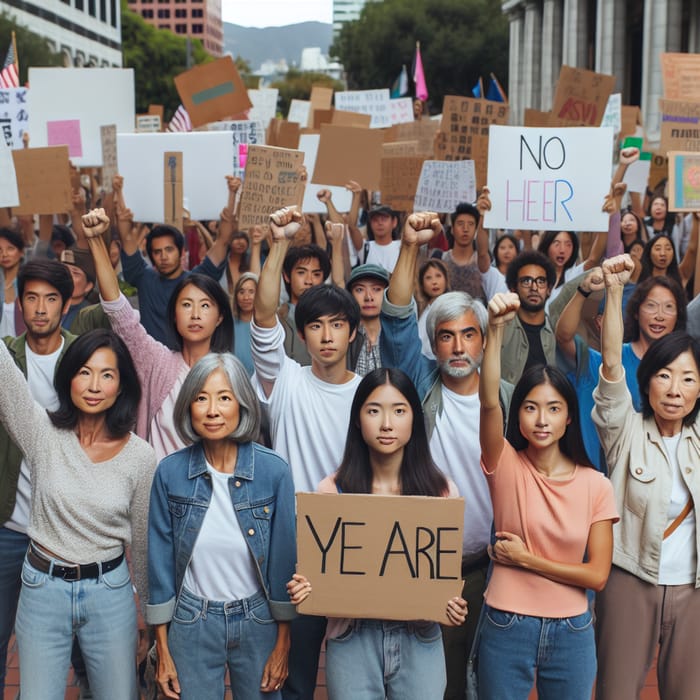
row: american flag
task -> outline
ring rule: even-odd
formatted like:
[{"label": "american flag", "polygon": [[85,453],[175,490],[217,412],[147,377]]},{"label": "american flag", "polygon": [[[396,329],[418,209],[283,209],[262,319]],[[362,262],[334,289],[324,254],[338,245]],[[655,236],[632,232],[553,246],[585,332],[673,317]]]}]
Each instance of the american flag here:
[{"label": "american flag", "polygon": [[8,50],[4,64],[0,73],[0,88],[15,88],[19,87],[19,78],[15,53],[14,42],[12,42]]},{"label": "american flag", "polygon": [[186,110],[181,103],[169,123],[166,131],[175,132],[187,132],[192,131],[192,124],[189,116]]}]

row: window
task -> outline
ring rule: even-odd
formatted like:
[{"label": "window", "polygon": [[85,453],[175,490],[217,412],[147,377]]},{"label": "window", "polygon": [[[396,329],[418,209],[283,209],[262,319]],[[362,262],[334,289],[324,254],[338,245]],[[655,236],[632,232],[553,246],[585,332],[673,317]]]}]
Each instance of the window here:
[{"label": "window", "polygon": [[117,21],[118,21],[117,8],[117,4],[116,0],[110,0],[110,12],[111,26],[116,28],[118,26]]},{"label": "window", "polygon": [[90,16],[94,17],[98,16],[96,14],[96,1],[94,0],[88,0],[88,11],[90,15]]},{"label": "window", "polygon": [[166,19],[170,18],[170,10],[168,9],[159,9],[158,12],[158,18],[161,19]]},{"label": "window", "polygon": [[201,24],[193,24],[192,27],[192,33],[195,34],[202,34],[203,32],[203,25]]},{"label": "window", "polygon": [[100,0],[100,19],[103,23],[107,21],[107,17],[106,0]]},{"label": "window", "polygon": [[185,9],[175,9],[175,17],[178,18],[186,18],[187,16],[187,10]]},{"label": "window", "polygon": [[192,17],[195,18],[202,18],[203,16],[203,10],[201,9],[193,9],[192,12]]},{"label": "window", "polygon": [[143,9],[141,13],[143,18],[147,19],[151,19],[154,15],[154,11],[151,9]]},{"label": "window", "polygon": [[186,34],[187,32],[187,24],[176,24],[175,27],[175,32],[179,34]]},{"label": "window", "polygon": [[84,0],[75,0],[75,8],[82,11],[83,9],[84,11]]}]

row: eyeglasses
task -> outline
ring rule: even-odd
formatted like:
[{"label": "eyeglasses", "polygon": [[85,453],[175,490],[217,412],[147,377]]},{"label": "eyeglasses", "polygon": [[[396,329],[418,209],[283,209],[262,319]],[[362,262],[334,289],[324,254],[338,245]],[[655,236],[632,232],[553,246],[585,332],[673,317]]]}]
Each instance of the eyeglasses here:
[{"label": "eyeglasses", "polygon": [[641,304],[640,309],[646,314],[650,315],[673,316],[677,316],[677,309],[675,304],[669,302],[663,304],[653,301],[646,301]]},{"label": "eyeglasses", "polygon": [[518,279],[518,283],[524,287],[529,288],[533,286],[534,283],[538,288],[543,288],[547,287],[548,282],[546,277],[542,276],[536,278],[529,276],[525,276]]}]

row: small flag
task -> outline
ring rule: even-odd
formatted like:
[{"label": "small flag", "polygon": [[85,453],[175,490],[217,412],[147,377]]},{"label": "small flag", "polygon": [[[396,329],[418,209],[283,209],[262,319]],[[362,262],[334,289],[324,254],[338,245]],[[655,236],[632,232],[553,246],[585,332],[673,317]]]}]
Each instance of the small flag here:
[{"label": "small flag", "polygon": [[399,98],[409,93],[407,68],[403,64],[401,72],[394,82],[391,89],[391,98]]},{"label": "small flag", "polygon": [[15,41],[15,35],[13,31],[12,36],[12,40],[6,56],[5,61],[0,72],[0,88],[15,88],[19,87],[19,74],[16,54]]},{"label": "small flag", "polygon": [[414,64],[413,78],[415,85],[415,97],[424,102],[428,100],[428,92],[426,84],[422,61],[420,51],[420,43],[416,41],[416,50]]},{"label": "small flag", "polygon": [[192,131],[192,124],[189,116],[186,110],[182,104],[180,104],[168,125],[167,131],[172,132],[188,132]]},{"label": "small flag", "polygon": [[481,99],[483,96],[483,82],[480,76],[478,81],[472,89],[472,93],[474,98]]},{"label": "small flag", "polygon": [[490,75],[490,81],[486,97],[487,100],[507,103],[506,95],[497,79],[492,72]]}]

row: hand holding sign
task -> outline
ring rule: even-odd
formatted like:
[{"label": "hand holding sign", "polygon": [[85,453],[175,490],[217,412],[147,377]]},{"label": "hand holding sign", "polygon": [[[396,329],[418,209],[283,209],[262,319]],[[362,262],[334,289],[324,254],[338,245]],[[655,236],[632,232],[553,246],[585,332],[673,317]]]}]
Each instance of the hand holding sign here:
[{"label": "hand holding sign", "polygon": [[422,245],[429,242],[435,235],[439,234],[442,229],[442,225],[436,212],[417,212],[408,217],[404,226],[402,241],[409,245]]},{"label": "hand holding sign", "polygon": [[81,217],[84,233],[86,238],[95,238],[100,236],[108,230],[110,225],[110,221],[103,208],[93,209]]},{"label": "hand holding sign", "polygon": [[270,214],[270,224],[273,240],[293,239],[303,223],[303,215],[295,205],[289,207],[285,207]]},{"label": "hand holding sign", "polygon": [[290,581],[286,585],[291,604],[297,605],[304,601],[312,591],[311,585],[307,578],[301,574],[295,573]]}]

